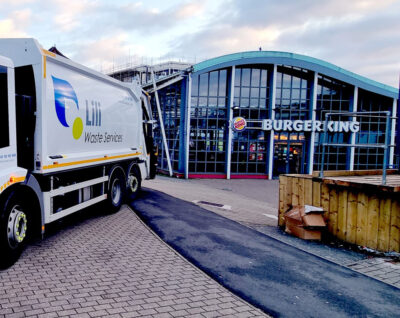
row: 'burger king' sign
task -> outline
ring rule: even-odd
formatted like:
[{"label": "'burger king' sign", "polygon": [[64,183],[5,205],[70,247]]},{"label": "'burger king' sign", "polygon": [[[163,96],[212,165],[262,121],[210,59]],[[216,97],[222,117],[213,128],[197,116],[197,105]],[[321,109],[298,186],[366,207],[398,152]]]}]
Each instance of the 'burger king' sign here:
[{"label": "'burger king' sign", "polygon": [[232,128],[236,131],[242,131],[246,128],[247,122],[246,124],[246,119],[242,117],[236,117],[234,118],[233,119],[233,123]]}]

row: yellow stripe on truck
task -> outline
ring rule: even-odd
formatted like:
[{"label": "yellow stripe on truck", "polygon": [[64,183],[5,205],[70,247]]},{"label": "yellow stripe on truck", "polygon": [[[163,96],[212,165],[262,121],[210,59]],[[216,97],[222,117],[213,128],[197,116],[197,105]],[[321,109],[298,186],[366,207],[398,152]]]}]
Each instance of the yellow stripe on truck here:
[{"label": "yellow stripe on truck", "polygon": [[56,57],[56,54],[47,50],[43,49],[42,48],[42,52],[45,56],[46,55],[53,57]]},{"label": "yellow stripe on truck", "polygon": [[136,156],[142,154],[139,152],[136,153],[113,156],[103,156],[105,157],[91,159],[78,161],[73,162],[59,163],[55,163],[51,165],[43,166],[44,170],[57,168],[75,165],[90,163],[102,161],[131,157]]},{"label": "yellow stripe on truck", "polygon": [[25,176],[21,177],[10,177],[10,183],[14,183],[21,182],[25,181]]},{"label": "yellow stripe on truck", "polygon": [[23,177],[13,177],[11,176],[9,180],[10,181],[8,181],[0,187],[0,191],[2,191],[4,190],[9,186],[15,183],[24,182],[26,178],[25,176]]},{"label": "yellow stripe on truck", "polygon": [[47,60],[46,56],[43,56],[43,77],[46,78],[46,66]]}]

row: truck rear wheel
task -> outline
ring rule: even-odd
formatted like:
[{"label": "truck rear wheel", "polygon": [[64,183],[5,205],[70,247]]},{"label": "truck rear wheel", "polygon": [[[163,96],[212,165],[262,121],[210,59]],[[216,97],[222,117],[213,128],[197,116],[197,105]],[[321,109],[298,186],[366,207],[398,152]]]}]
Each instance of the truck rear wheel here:
[{"label": "truck rear wheel", "polygon": [[135,164],[131,164],[128,169],[127,178],[127,199],[130,201],[134,200],[137,196],[140,191],[141,187],[141,177],[139,167]]},{"label": "truck rear wheel", "polygon": [[2,268],[10,266],[16,262],[24,249],[30,236],[32,223],[31,216],[32,215],[28,205],[18,193],[12,192],[2,207],[0,221],[0,248],[2,256],[0,260],[0,265]]},{"label": "truck rear wheel", "polygon": [[114,168],[113,167],[110,177],[108,185],[107,198],[108,208],[113,212],[117,212],[120,208],[123,202],[124,197],[125,193],[125,183],[126,185],[125,176],[123,170],[121,167],[118,166]]}]

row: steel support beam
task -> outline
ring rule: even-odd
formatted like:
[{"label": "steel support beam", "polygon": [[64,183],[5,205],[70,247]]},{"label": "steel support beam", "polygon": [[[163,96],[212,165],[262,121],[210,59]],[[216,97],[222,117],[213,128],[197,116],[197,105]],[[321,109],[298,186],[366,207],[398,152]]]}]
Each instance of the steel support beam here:
[{"label": "steel support beam", "polygon": [[[311,90],[311,120],[314,121],[316,120],[317,97],[318,79],[318,74],[319,73],[315,72],[314,73]],[[308,174],[312,174],[313,170],[314,158],[315,142],[315,138],[316,132],[312,130],[311,135],[309,149],[308,171]]]},{"label": "steel support beam", "polygon": [[[350,111],[356,113],[358,109],[358,87],[355,86],[354,89],[352,102],[351,109]],[[347,168],[351,171],[355,170],[354,169],[355,149],[355,147],[351,147],[350,150],[349,167]],[[351,133],[351,145],[355,145],[356,139],[356,133],[352,132],[354,133]],[[357,118],[353,116],[352,121],[357,121]]]},{"label": "steel support beam", "polygon": [[[276,92],[276,88],[277,70],[277,66],[278,65],[274,64],[273,69],[272,79],[271,92],[271,101],[270,99],[271,107],[271,119],[274,120],[275,118],[275,114]],[[268,178],[271,179],[273,178],[273,168],[274,146],[274,130],[271,130],[270,135],[269,149],[268,168]]]},{"label": "steel support beam", "polygon": [[226,151],[226,178],[229,179],[231,178],[231,162],[232,146],[233,132],[231,127],[232,123],[233,115],[233,108],[234,94],[235,72],[235,66],[232,66],[231,71],[230,89],[228,112],[227,117],[228,115],[228,137]]},{"label": "steel support beam", "polygon": [[396,129],[397,106],[397,101],[394,97],[393,102],[392,115],[391,128],[391,132],[390,149],[389,164],[389,168],[393,168],[394,162],[395,141]]},{"label": "steel support beam", "polygon": [[156,85],[154,72],[152,69],[151,74],[152,72],[152,77],[154,93],[156,101],[157,110],[159,118],[160,125],[165,153],[167,160],[168,167],[169,171],[169,175],[172,176],[173,174],[170,157],[169,153],[168,144],[166,138],[163,119],[158,96],[158,90]]},{"label": "steel support beam", "polygon": [[190,72],[187,79],[187,105],[186,110],[184,115],[185,117],[185,125],[186,123],[185,130],[185,160],[184,173],[185,179],[189,179],[189,162],[190,140],[190,134],[191,122],[190,124],[191,118],[190,116],[191,112],[191,101],[192,79],[192,75]]}]

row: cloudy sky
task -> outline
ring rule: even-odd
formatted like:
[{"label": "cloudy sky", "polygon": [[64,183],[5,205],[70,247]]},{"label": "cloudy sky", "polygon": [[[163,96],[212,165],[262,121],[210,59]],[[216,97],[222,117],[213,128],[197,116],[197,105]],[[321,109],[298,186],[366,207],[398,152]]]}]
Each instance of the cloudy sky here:
[{"label": "cloudy sky", "polygon": [[34,37],[47,49],[54,45],[67,56],[78,62],[98,70],[103,70],[126,63],[156,62],[171,58],[198,62],[204,59],[235,52],[256,50],[260,47],[265,50],[288,51],[307,55],[327,61],[354,72],[398,88],[400,68],[400,0],[167,0],[130,1],[126,0],[0,0],[0,37]]}]

